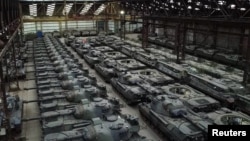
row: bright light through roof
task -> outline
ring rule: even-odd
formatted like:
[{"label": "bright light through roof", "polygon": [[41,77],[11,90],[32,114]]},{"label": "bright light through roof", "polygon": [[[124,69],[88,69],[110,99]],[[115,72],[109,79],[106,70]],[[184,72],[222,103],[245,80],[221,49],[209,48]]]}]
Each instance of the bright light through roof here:
[{"label": "bright light through roof", "polygon": [[31,4],[33,5],[29,5],[29,9],[31,17],[32,16],[37,16],[37,4]]},{"label": "bright light through roof", "polygon": [[87,3],[80,13],[82,15],[86,14],[93,5],[93,3],[89,3],[88,5]]},{"label": "bright light through roof", "polygon": [[99,15],[102,11],[103,13],[103,11],[106,7],[106,5],[102,4],[94,13],[94,15]]},{"label": "bright light through roof", "polygon": [[69,3],[65,5],[63,12],[63,14],[68,14],[70,11],[73,5],[73,3]]},{"label": "bright light through roof", "polygon": [[55,3],[53,4],[49,4],[47,8],[47,12],[46,15],[51,16],[53,15],[55,7]]}]

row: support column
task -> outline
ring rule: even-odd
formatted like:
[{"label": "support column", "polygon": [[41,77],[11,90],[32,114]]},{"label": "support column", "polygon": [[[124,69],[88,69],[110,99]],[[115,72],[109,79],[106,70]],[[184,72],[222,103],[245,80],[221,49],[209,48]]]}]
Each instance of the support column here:
[{"label": "support column", "polygon": [[180,62],[179,56],[180,52],[180,26],[181,26],[179,22],[176,26],[175,31],[175,51],[177,56],[176,61],[177,64],[181,63]]},{"label": "support column", "polygon": [[183,40],[182,38],[183,42],[182,40],[181,52],[182,56],[182,60],[185,60],[185,52],[186,42],[187,38],[186,40],[187,30],[187,25],[188,24],[184,23],[183,28]]},{"label": "support column", "polygon": [[194,23],[193,26],[194,30],[193,31],[193,44],[196,45],[197,44],[196,40],[197,30],[196,32],[197,26],[196,28],[196,23]]},{"label": "support column", "polygon": [[243,54],[244,40],[245,31],[245,27],[241,27],[241,31],[240,40],[238,53],[241,54]]},{"label": "support column", "polygon": [[214,25],[212,30],[214,30],[213,35],[213,41],[212,48],[214,48],[215,49],[217,45],[217,40],[218,30],[218,26],[216,25]]},{"label": "support column", "polygon": [[250,67],[249,69],[250,61],[250,29],[248,29],[248,40],[247,47],[246,56],[245,54],[246,58],[244,68],[243,82],[246,86],[250,81],[250,75],[249,77],[250,69],[249,71]]},{"label": "support column", "polygon": [[142,35],[143,33],[142,38],[142,47],[144,48],[148,47],[148,34],[149,26],[147,17],[143,17],[143,30]]}]

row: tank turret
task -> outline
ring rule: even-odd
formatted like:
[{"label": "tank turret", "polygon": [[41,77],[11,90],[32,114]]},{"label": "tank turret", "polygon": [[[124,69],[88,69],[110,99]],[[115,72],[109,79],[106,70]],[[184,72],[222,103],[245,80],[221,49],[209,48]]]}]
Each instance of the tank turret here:
[{"label": "tank turret", "polygon": [[123,98],[124,96],[128,104],[134,104],[140,102],[147,94],[147,93],[144,89],[137,85],[141,80],[136,76],[130,75],[126,75],[126,74],[124,75],[119,75],[118,78],[112,78],[111,81],[112,87],[113,85],[115,89],[122,94]]}]

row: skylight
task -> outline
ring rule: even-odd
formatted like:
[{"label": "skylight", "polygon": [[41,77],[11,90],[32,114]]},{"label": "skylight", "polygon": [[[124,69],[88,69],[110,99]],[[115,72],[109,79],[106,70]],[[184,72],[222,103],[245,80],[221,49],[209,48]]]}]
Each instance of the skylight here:
[{"label": "skylight", "polygon": [[37,16],[37,4],[31,4],[33,5],[29,5],[29,9],[31,17],[32,16]]},{"label": "skylight", "polygon": [[86,14],[93,5],[93,3],[89,3],[88,5],[87,3],[80,13],[82,15]]},{"label": "skylight", "polygon": [[53,4],[49,4],[47,8],[47,12],[46,15],[48,16],[52,16],[54,12],[55,7],[55,3]]},{"label": "skylight", "polygon": [[69,13],[73,5],[73,3],[69,3],[65,5],[63,12],[64,15]]},{"label": "skylight", "polygon": [[102,4],[94,13],[94,15],[99,15],[102,11],[103,13],[103,11],[106,7],[106,5]]}]

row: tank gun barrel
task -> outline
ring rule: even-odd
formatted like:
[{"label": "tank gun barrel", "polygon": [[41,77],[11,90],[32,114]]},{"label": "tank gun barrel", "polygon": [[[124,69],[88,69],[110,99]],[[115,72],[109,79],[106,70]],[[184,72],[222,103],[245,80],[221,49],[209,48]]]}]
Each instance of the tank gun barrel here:
[{"label": "tank gun barrel", "polygon": [[[67,108],[63,110],[60,110],[54,111],[54,113],[51,112],[51,114],[43,115],[36,117],[22,119],[22,121],[26,122],[29,121],[36,120],[40,120],[53,117],[61,116],[70,115],[74,113],[75,111],[75,109],[73,108],[68,108],[70,109]],[[70,111],[65,114],[64,110],[65,111],[67,111],[65,110]]]}]

